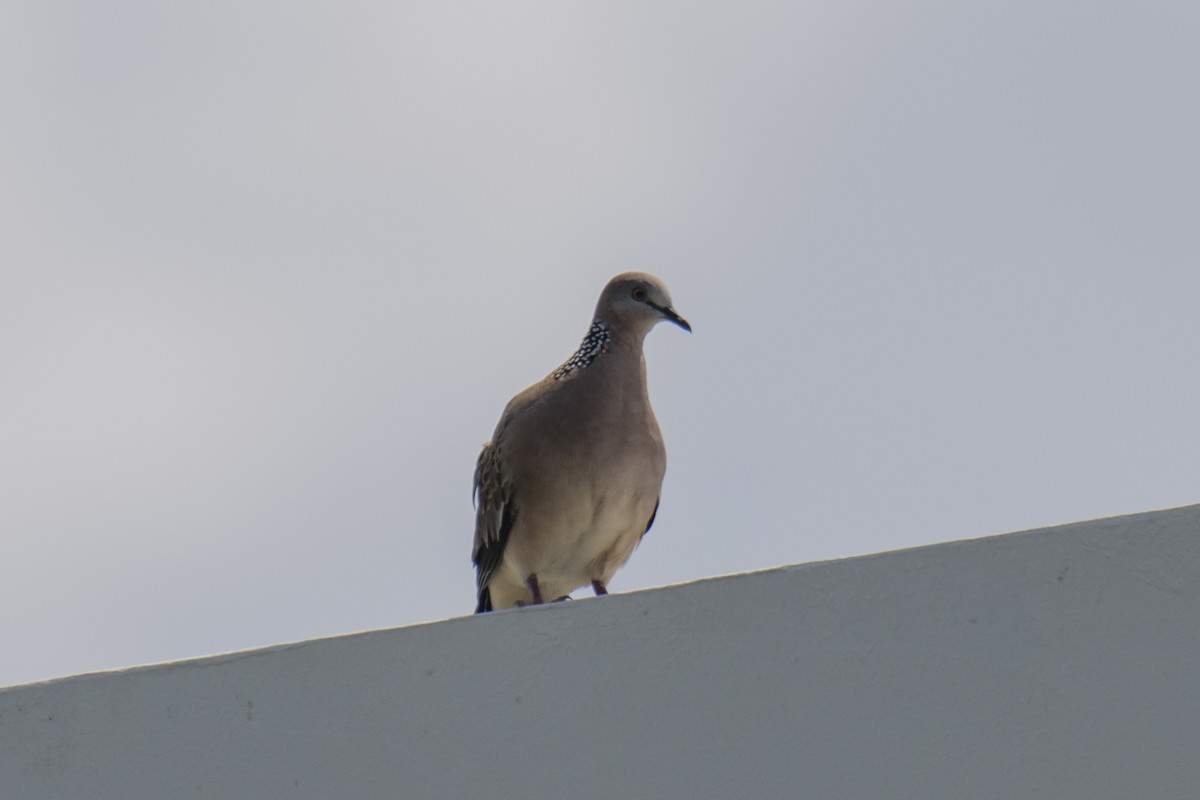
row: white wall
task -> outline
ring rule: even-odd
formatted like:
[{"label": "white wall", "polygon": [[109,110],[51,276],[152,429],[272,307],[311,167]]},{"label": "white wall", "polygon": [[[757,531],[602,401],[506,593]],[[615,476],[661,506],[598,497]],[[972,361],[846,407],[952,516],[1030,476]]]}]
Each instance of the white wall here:
[{"label": "white wall", "polygon": [[741,575],[660,589],[9,688],[0,692],[0,798],[83,798],[508,798],[877,797],[900,798],[1196,798],[1200,792],[1200,505],[1030,532]]}]

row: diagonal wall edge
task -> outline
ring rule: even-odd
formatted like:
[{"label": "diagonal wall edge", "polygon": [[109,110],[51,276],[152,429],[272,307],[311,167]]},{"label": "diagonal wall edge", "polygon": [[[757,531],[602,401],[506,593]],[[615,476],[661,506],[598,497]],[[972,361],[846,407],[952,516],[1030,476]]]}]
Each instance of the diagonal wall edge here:
[{"label": "diagonal wall edge", "polygon": [[1192,798],[1200,775],[1200,505],[822,563],[794,566],[638,592],[0,689],[0,796],[20,800],[84,797],[159,798],[634,797],[659,798],[788,796],[922,798]]}]

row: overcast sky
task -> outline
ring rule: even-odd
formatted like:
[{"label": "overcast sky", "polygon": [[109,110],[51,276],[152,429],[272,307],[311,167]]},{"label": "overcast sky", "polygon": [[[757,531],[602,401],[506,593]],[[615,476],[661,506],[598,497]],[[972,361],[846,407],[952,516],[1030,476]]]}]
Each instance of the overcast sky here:
[{"label": "overcast sky", "polygon": [[661,275],[696,333],[660,325],[646,342],[652,393],[670,460],[659,518],[612,591],[1200,501],[1200,102],[1200,4],[1095,2],[497,3],[60,2],[11,0],[0,6],[0,433],[0,684],[467,614],[473,609],[471,473],[508,396],[551,370],[576,348],[604,281],[627,268]]}]

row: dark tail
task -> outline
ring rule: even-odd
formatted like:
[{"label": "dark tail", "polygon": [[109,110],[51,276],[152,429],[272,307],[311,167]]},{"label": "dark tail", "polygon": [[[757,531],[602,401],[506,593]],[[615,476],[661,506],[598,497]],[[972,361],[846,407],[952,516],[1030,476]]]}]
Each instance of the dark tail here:
[{"label": "dark tail", "polygon": [[488,587],[483,587],[479,592],[477,606],[475,610],[475,614],[489,612],[493,610],[492,602],[490,595],[490,591]]}]

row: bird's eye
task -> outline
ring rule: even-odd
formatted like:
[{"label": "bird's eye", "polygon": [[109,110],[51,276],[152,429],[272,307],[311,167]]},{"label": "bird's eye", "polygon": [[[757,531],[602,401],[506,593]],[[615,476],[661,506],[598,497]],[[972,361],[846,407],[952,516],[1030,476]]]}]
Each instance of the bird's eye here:
[{"label": "bird's eye", "polygon": [[640,301],[644,301],[648,295],[643,287],[638,287],[633,290],[632,295],[633,299]]}]

